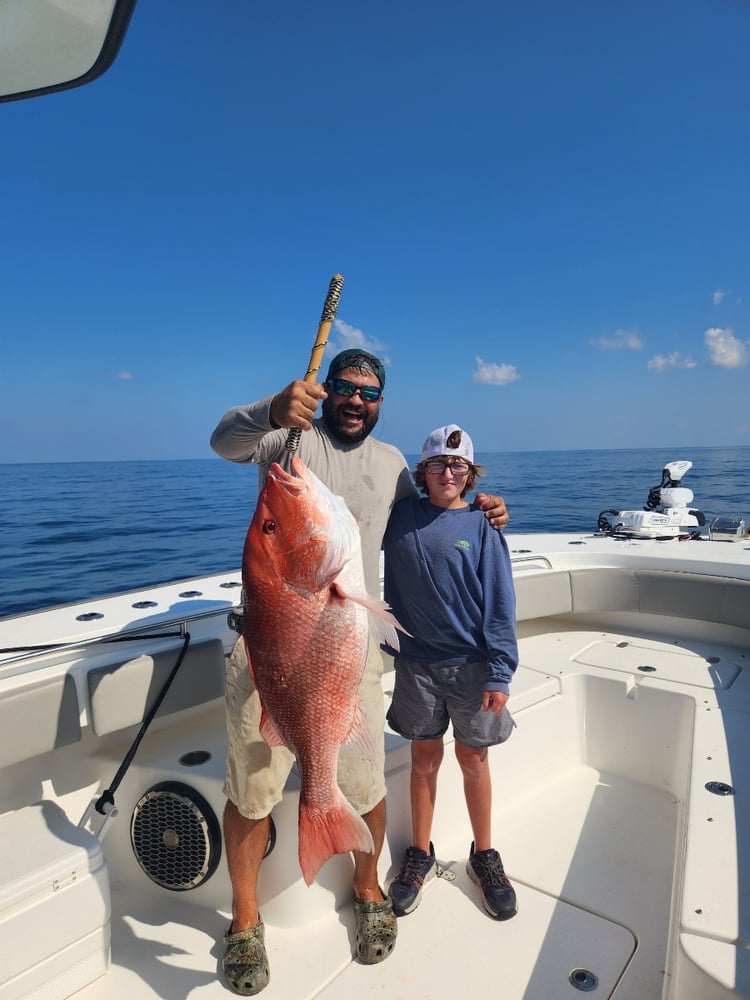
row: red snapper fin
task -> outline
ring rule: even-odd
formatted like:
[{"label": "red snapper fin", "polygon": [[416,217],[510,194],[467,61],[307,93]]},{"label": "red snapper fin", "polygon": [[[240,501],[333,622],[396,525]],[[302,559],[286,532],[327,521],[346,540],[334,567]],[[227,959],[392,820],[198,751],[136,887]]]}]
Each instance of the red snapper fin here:
[{"label": "red snapper fin", "polygon": [[343,745],[351,746],[357,749],[363,757],[369,760],[374,760],[374,750],[371,737],[365,723],[366,713],[358,697],[356,701],[351,727],[343,741]]},{"label": "red snapper fin", "polygon": [[369,828],[341,793],[332,808],[323,809],[307,805],[300,800],[299,815],[299,863],[305,882],[309,886],[324,863],[335,854],[349,853],[354,850],[372,854],[375,848]]},{"label": "red snapper fin", "polygon": [[261,735],[270,748],[287,745],[279,732],[273,720],[264,707],[262,707],[260,725],[259,730]]},{"label": "red snapper fin", "polygon": [[330,588],[341,600],[350,600],[364,607],[368,612],[369,625],[370,631],[380,644],[385,644],[396,650],[400,648],[396,629],[407,635],[412,636],[399,622],[388,605],[383,601],[376,600],[365,592],[351,592],[345,589],[339,582],[335,582]]}]

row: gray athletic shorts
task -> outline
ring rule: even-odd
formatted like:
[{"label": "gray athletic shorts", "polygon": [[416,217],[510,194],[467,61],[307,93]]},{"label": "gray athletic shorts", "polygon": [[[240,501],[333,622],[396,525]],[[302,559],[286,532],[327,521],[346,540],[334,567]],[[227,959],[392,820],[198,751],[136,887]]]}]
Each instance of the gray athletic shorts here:
[{"label": "gray athletic shorts", "polygon": [[482,695],[490,672],[485,661],[458,665],[444,666],[421,663],[398,656],[395,660],[396,676],[392,703],[386,717],[392,729],[409,740],[440,739],[452,721],[454,738],[468,747],[481,748],[499,744],[508,739],[515,724],[506,707],[500,715],[482,709]]},{"label": "gray athletic shorts", "polygon": [[[240,636],[230,656],[226,678],[226,717],[228,741],[224,794],[235,804],[242,815],[249,819],[263,819],[281,799],[285,783],[294,762],[294,755],[285,746],[270,748],[259,732],[261,707],[247,661],[243,640]],[[365,723],[370,735],[375,757],[372,761],[363,757],[356,747],[344,744],[339,753],[338,782],[343,793],[360,816],[369,812],[385,797],[384,760],[384,701],[381,683],[383,660],[377,643],[370,639],[366,664],[359,692]]]}]

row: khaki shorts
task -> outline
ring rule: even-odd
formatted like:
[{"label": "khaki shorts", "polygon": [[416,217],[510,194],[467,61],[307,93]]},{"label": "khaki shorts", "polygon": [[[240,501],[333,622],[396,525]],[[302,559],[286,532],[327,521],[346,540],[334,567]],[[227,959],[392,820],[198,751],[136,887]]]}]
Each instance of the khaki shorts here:
[{"label": "khaki shorts", "polygon": [[[261,707],[247,661],[243,640],[241,636],[235,644],[229,660],[226,678],[226,713],[228,744],[224,793],[247,819],[260,819],[266,817],[281,799],[285,783],[294,762],[294,755],[285,747],[269,747],[259,732]],[[344,745],[339,752],[338,782],[343,794],[360,815],[370,812],[385,796],[384,761],[384,701],[381,683],[383,660],[377,644],[370,639],[366,664],[359,692],[365,722],[374,748],[374,761],[364,758],[355,746]]]}]

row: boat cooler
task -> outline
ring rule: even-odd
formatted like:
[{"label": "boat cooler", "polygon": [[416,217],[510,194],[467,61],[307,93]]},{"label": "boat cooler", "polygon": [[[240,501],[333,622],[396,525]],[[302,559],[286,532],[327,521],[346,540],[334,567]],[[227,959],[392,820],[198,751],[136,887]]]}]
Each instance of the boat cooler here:
[{"label": "boat cooler", "polygon": [[110,956],[110,895],[107,869],[100,840],[88,831],[73,824],[56,803],[45,801],[0,817],[0,840],[3,862],[0,872],[0,1000],[63,1000],[107,972]]}]

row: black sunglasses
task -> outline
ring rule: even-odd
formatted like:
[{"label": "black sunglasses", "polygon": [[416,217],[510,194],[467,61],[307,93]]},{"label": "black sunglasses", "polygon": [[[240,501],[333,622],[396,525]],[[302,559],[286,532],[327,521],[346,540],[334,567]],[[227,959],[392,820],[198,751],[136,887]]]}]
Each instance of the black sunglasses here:
[{"label": "black sunglasses", "polygon": [[381,398],[383,388],[371,386],[358,386],[348,380],[340,379],[330,379],[329,384],[336,394],[346,397],[353,397],[358,391],[362,400],[369,403],[376,402]]}]

